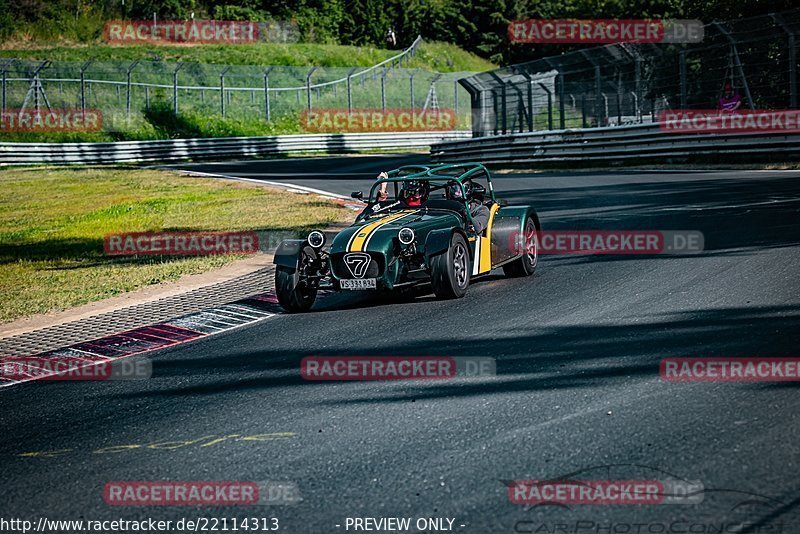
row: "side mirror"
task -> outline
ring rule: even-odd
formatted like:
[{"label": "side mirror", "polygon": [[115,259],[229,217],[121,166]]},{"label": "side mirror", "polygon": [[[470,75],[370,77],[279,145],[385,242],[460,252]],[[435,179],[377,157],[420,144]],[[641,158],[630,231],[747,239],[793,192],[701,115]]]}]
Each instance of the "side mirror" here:
[{"label": "side mirror", "polygon": [[355,199],[362,200],[363,200],[363,193],[360,191],[353,191],[350,196]]}]

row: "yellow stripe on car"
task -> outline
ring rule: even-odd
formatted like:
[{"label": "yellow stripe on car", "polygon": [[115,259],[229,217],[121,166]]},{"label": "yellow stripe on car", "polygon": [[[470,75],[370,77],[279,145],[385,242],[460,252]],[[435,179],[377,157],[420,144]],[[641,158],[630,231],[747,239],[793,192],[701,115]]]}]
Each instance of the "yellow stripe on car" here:
[{"label": "yellow stripe on car", "polygon": [[355,232],[348,246],[348,252],[363,252],[370,237],[373,233],[383,226],[412,213],[418,210],[404,210],[399,212],[389,215],[371,223],[365,225]]},{"label": "yellow stripe on car", "polygon": [[482,237],[480,238],[482,242],[481,246],[479,262],[480,267],[478,273],[485,273],[491,271],[492,267],[491,250],[492,228],[495,215],[500,206],[497,204],[493,204],[490,209],[490,215],[486,231],[486,237]]}]

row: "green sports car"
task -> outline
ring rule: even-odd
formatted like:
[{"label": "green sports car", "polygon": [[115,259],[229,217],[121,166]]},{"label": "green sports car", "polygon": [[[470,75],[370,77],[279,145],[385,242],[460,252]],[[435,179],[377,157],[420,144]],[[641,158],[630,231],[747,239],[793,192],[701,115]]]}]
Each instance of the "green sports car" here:
[{"label": "green sports car", "polygon": [[[408,165],[383,174],[374,182],[364,208],[351,226],[337,234],[326,251],[325,236],[321,231],[312,231],[305,240],[297,239],[282,241],[274,256],[276,266],[275,291],[279,303],[287,312],[303,312],[311,308],[319,291],[361,290],[366,291],[398,291],[428,282],[439,299],[463,297],[471,280],[489,273],[500,266],[507,276],[531,276],[538,262],[538,233],[541,229],[537,214],[532,206],[509,206],[495,199],[489,171],[481,164],[467,163],[434,166]],[[354,192],[351,197],[364,201],[362,192]]]}]

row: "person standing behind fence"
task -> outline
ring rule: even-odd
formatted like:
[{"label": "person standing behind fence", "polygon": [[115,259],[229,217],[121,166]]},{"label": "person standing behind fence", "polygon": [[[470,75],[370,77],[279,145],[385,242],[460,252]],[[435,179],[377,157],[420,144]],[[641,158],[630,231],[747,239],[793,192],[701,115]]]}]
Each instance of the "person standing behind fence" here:
[{"label": "person standing behind fence", "polygon": [[387,48],[395,48],[397,44],[397,40],[395,32],[393,27],[390,27],[386,34],[385,40]]},{"label": "person standing behind fence", "polygon": [[730,83],[726,83],[724,87],[724,93],[719,102],[719,110],[722,112],[732,112],[740,108],[742,103],[741,95],[734,91],[732,86]]}]

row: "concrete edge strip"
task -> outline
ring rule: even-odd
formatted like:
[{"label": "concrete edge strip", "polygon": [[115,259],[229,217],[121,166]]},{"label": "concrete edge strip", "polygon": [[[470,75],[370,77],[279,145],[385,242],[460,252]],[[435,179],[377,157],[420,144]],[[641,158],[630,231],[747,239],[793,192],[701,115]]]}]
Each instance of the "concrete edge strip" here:
[{"label": "concrete edge strip", "polygon": [[[70,345],[30,356],[0,356],[0,367],[17,360],[31,360],[66,357],[85,363],[81,368],[144,354],[253,324],[271,318],[280,313],[274,292],[267,292],[178,317],[162,322],[134,328],[99,338]],[[45,375],[16,378],[7,378],[4,371],[0,375],[0,389],[31,381],[50,379],[55,373]]]}]

